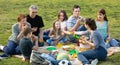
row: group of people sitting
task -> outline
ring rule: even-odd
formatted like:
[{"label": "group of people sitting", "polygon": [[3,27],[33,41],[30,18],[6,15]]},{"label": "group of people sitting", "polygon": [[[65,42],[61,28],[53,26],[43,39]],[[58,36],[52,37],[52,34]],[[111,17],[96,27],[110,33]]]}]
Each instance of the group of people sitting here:
[{"label": "group of people sitting", "polygon": [[[110,36],[109,29],[109,24],[106,13],[104,9],[99,9],[97,13],[97,18],[95,19],[89,18],[85,18],[81,16],[80,17],[80,13],[81,9],[79,5],[74,5],[72,15],[68,18],[67,14],[65,10],[61,10],[58,12],[57,19],[53,24],[53,27],[49,28],[50,29],[42,30],[43,26],[44,28],[44,23],[42,17],[38,15],[37,16],[38,8],[36,5],[31,5],[29,8],[29,15],[20,14],[17,19],[17,23],[13,24],[12,29],[12,33],[8,40],[8,42],[6,46],[4,46],[0,45],[0,49],[5,53],[1,55],[0,54],[0,58],[6,58],[13,55],[17,55],[22,54],[23,56],[23,61],[28,60],[29,60],[32,52],[32,50],[36,50],[39,48],[37,47],[42,47],[46,45],[51,46],[55,46],[59,43],[63,44],[67,44],[70,42],[72,42],[72,44],[77,44],[78,47],[82,47],[81,46],[80,42],[85,42],[82,46],[86,46],[83,48],[87,48],[88,46],[92,47],[92,49],[86,50],[78,53],[77,58],[77,60],[82,62],[83,65],[93,65],[92,61],[96,61],[97,63],[97,60],[105,60],[108,54],[108,56],[109,56],[118,51],[119,50],[120,50],[119,46],[119,42],[114,39],[113,40]],[[85,36],[88,38],[83,40],[79,38],[77,39],[75,38],[76,34],[79,37]],[[117,51],[113,51],[116,49],[117,49]],[[48,23],[52,24],[49,22],[48,22]],[[89,60],[93,60],[91,61]],[[56,65],[58,65],[57,63]]]}]

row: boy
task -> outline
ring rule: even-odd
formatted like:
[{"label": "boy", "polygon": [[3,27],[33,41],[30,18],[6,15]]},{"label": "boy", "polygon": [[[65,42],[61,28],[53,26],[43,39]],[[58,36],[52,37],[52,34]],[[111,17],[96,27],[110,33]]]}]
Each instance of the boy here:
[{"label": "boy", "polygon": [[[20,50],[23,55],[23,59],[21,60],[25,61],[30,59],[30,57],[32,50],[37,50],[38,48],[38,38],[36,36],[32,37],[32,29],[29,27],[25,28],[23,31],[23,36],[25,36],[21,39],[19,44]],[[35,42],[35,46],[33,46],[32,39],[33,37],[36,41]]]}]

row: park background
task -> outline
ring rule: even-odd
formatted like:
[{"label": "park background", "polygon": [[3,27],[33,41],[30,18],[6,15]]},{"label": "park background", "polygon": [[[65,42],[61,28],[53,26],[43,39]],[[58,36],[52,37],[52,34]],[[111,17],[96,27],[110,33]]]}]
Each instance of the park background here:
[{"label": "park background", "polygon": [[[90,17],[96,19],[97,17],[97,12],[100,8],[104,8],[106,11],[108,17],[110,30],[111,37],[114,38],[120,39],[120,8],[120,0],[0,0],[0,44],[5,45],[7,44],[8,38],[10,36],[11,32],[11,26],[15,23],[17,22],[17,16],[20,14],[26,14],[26,16],[29,12],[29,10],[28,9],[31,4],[37,5],[39,9],[38,11],[38,15],[42,16],[45,26],[43,29],[46,29],[52,27],[52,23],[57,19],[57,14],[59,10],[63,9],[67,12],[68,18],[72,13],[72,8],[75,4],[80,5],[81,9],[81,11],[80,15],[86,18],[86,17]],[[119,65],[120,63],[120,53],[116,53],[116,54],[112,56],[107,58],[106,61],[99,62],[99,64],[97,65]],[[7,59],[0,60],[0,65],[29,65],[28,63],[24,63],[18,58],[11,57]],[[1,52],[0,52],[1,55],[3,53]]]}]

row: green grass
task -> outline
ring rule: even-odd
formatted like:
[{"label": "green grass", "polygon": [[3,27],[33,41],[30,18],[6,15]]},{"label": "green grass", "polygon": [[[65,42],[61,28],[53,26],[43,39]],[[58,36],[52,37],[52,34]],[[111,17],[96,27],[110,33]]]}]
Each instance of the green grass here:
[{"label": "green grass", "polygon": [[[16,19],[18,15],[19,14],[23,13],[24,14],[28,14],[28,7],[32,4],[38,5],[39,9],[39,10],[38,14],[43,17],[44,22],[45,26],[44,29],[51,27],[55,19],[56,21],[57,16],[57,12],[61,9],[63,9],[67,11],[68,16],[70,16],[72,13],[72,8],[74,4],[77,4],[81,6],[81,16],[88,17],[96,18],[97,17],[97,13],[98,9],[103,8],[106,10],[109,21],[110,27],[110,31],[111,37],[120,39],[120,33],[119,35],[120,29],[120,11],[120,0],[0,0],[0,44],[6,45],[7,43],[8,37],[10,36],[11,32],[11,27],[13,24],[17,22]],[[99,65],[119,65],[120,63],[120,53],[118,53],[112,56],[107,58],[106,61],[99,62]],[[0,61],[0,65],[20,65],[22,63],[22,65],[29,65],[29,64],[20,62],[22,60],[17,58],[11,57],[10,58]]]}]

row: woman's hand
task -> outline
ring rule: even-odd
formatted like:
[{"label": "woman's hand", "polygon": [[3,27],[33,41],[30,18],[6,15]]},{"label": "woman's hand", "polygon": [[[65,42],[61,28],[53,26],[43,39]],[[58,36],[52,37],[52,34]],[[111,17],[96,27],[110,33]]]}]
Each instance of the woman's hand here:
[{"label": "woman's hand", "polygon": [[106,42],[109,42],[110,41],[110,37],[107,37]]}]

